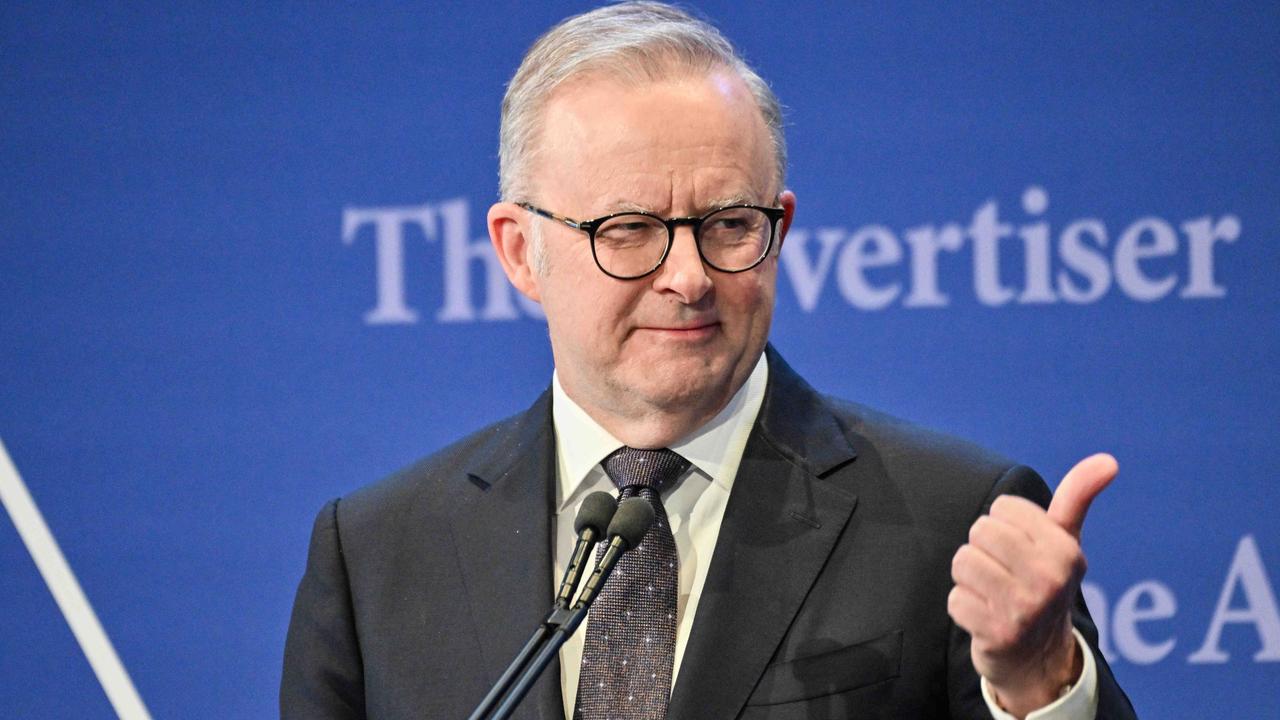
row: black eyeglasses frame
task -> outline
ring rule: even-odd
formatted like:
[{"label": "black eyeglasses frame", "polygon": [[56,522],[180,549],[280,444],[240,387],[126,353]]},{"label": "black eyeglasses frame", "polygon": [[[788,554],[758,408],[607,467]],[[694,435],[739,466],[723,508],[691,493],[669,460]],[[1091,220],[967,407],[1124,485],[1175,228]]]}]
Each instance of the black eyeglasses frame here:
[{"label": "black eyeglasses frame", "polygon": [[[768,257],[777,234],[777,223],[785,217],[785,209],[780,207],[768,207],[749,204],[734,204],[716,208],[700,216],[665,218],[645,211],[625,211],[613,213],[583,221],[579,221],[544,209],[527,202],[520,201],[514,204],[535,214],[561,223],[573,229],[585,232],[588,236],[594,261],[598,268],[610,277],[621,280],[633,280],[645,277],[658,270],[666,260],[674,244],[676,227],[691,226],[700,258],[705,265],[719,272],[730,274],[735,274],[752,270]],[[652,218],[662,223],[667,229],[668,239],[663,252],[654,265],[643,273],[632,275],[618,275],[604,268],[596,252],[596,232],[602,224],[614,218],[627,215],[639,215]],[[748,266],[737,270],[724,269],[711,262],[703,253],[699,231],[706,219],[720,212],[737,208],[755,209],[764,213],[769,220],[769,238],[760,256]]]}]

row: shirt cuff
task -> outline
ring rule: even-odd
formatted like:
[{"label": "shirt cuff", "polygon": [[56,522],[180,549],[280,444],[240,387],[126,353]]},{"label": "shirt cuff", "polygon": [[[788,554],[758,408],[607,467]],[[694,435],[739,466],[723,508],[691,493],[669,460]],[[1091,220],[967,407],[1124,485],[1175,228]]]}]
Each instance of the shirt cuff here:
[{"label": "shirt cuff", "polygon": [[[1072,631],[1082,655],[1082,668],[1080,676],[1072,686],[1064,690],[1056,701],[1027,715],[1025,720],[1095,720],[1098,705],[1097,688],[1097,672],[1096,663],[1092,651],[1079,631],[1073,627]],[[1016,718],[1005,711],[998,705],[986,679],[982,677],[980,684],[983,699],[995,720],[1016,720]]]}]

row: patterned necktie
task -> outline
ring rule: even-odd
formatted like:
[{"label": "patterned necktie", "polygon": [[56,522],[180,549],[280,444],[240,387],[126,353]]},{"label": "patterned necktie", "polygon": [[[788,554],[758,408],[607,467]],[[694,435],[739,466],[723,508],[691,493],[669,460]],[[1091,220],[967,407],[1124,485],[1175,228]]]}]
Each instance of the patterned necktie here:
[{"label": "patterned necktie", "polygon": [[645,450],[623,447],[606,458],[601,464],[624,498],[639,496],[650,501],[657,517],[639,545],[623,556],[592,607],[587,624],[574,716],[575,720],[665,720],[672,684],[678,587],[678,562],[674,539],[659,495],[663,487],[677,479],[689,466],[689,462],[671,450]]}]

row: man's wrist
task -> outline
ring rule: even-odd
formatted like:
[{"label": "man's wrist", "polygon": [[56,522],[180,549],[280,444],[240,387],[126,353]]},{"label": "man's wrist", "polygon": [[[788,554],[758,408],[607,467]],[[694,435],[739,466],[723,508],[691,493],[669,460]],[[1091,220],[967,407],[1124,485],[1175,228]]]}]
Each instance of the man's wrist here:
[{"label": "man's wrist", "polygon": [[1067,636],[1069,644],[1059,657],[1066,657],[1065,661],[1047,661],[1043,663],[1043,672],[1026,682],[1004,687],[991,683],[991,688],[998,704],[1017,717],[1024,717],[1029,713],[1052,704],[1074,685],[1079,679],[1083,666],[1082,651],[1073,636]]},{"label": "man's wrist", "polygon": [[1079,650],[1082,663],[1070,683],[1060,690],[1058,695],[1045,704],[1032,708],[1026,712],[1015,714],[998,702],[993,688],[986,678],[982,678],[980,683],[982,696],[990,712],[996,720],[1015,720],[1020,717],[1029,720],[1094,720],[1097,710],[1097,666],[1090,647],[1078,630],[1072,628],[1074,643]]}]

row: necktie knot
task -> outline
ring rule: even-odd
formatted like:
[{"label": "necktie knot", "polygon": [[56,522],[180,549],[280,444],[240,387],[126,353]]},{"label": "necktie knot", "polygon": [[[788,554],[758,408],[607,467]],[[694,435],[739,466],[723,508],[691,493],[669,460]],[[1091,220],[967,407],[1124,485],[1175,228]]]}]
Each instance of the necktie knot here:
[{"label": "necktie knot", "polygon": [[689,461],[669,449],[639,449],[624,446],[613,452],[602,461],[603,469],[619,490],[625,490],[630,487],[649,488],[659,495],[665,487],[679,477],[690,465]]}]

